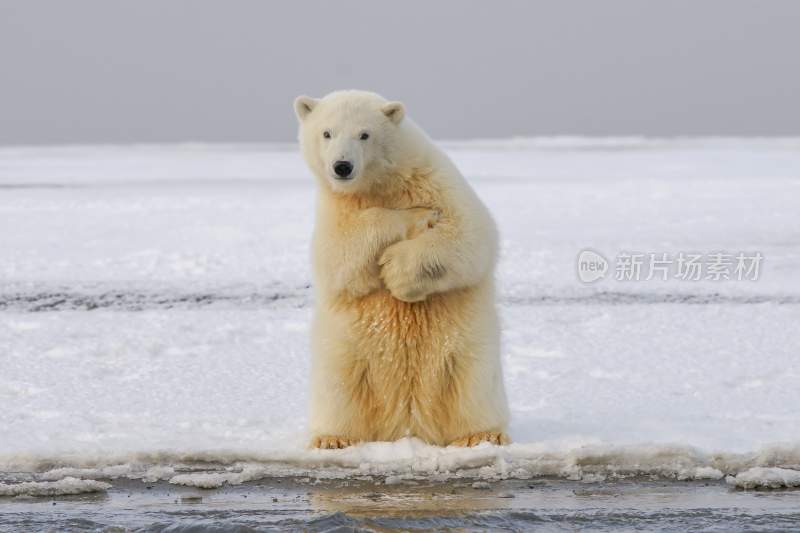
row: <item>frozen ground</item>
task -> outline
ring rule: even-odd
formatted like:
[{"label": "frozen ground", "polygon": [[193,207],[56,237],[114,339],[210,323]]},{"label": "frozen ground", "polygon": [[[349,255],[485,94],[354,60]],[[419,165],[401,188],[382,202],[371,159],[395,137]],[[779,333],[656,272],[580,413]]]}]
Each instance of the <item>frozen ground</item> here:
[{"label": "frozen ground", "polygon": [[[7,482],[33,482],[28,494],[58,486],[98,488],[90,480],[132,478],[202,487],[251,482],[265,477],[356,478],[394,481],[555,476],[588,482],[626,476],[721,480],[744,487],[792,485],[800,473],[800,140],[617,140],[548,139],[450,144],[446,147],[493,212],[503,233],[498,302],[503,322],[503,356],[512,415],[512,445],[468,450],[431,448],[416,441],[368,444],[342,451],[307,451],[305,445],[308,327],[312,297],[307,256],[314,201],[313,182],[293,146],[187,146],[2,148],[0,154],[0,477]],[[576,255],[587,246],[611,258],[620,252],[762,252],[764,260],[759,281],[603,281],[584,286],[576,278]]]}]

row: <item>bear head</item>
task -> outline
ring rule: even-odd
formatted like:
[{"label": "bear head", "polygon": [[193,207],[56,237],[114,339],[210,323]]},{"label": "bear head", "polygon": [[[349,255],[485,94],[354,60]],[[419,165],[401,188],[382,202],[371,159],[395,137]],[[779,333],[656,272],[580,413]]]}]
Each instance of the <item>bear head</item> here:
[{"label": "bear head", "polygon": [[334,192],[348,194],[370,192],[381,185],[381,179],[392,165],[400,145],[401,125],[405,113],[402,103],[389,101],[374,93],[362,91],[337,91],[318,100],[304,95],[295,99],[294,106],[299,123],[299,139],[304,158],[313,172],[323,185],[331,188]]}]

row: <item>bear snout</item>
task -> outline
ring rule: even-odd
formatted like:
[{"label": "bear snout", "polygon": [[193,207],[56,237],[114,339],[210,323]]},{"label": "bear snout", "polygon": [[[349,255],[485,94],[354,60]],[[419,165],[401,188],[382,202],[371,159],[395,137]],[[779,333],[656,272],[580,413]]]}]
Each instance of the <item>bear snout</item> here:
[{"label": "bear snout", "polygon": [[334,162],[333,168],[335,173],[339,179],[349,179],[353,170],[353,166],[351,162],[342,160]]}]

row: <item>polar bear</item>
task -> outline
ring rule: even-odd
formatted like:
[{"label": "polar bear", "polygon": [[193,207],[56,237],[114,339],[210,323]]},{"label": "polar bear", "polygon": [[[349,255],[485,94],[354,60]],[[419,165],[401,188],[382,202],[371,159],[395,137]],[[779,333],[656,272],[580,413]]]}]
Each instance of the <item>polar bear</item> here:
[{"label": "polar bear", "polygon": [[491,215],[448,157],[405,114],[404,105],[365,91],[337,91],[317,100],[303,95],[294,100],[302,154],[318,182],[316,218],[312,244],[315,308],[312,330],[312,360],[310,428],[313,448],[342,448],[363,441],[392,441],[409,435],[431,444],[470,446],[486,441],[498,444],[507,442],[508,411],[499,353],[499,328],[494,299],[494,267],[497,255],[497,233]]}]

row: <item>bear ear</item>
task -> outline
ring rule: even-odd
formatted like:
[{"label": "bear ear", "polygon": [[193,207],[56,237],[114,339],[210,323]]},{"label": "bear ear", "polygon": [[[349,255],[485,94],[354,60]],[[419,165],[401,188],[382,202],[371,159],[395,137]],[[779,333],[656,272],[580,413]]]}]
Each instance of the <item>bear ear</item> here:
[{"label": "bear ear", "polygon": [[394,101],[386,104],[381,108],[382,112],[395,124],[399,124],[403,119],[405,114],[404,105],[400,102]]},{"label": "bear ear", "polygon": [[318,102],[316,99],[303,95],[296,97],[294,102],[294,106],[295,112],[299,120],[302,121],[306,118],[307,115],[311,113]]}]

